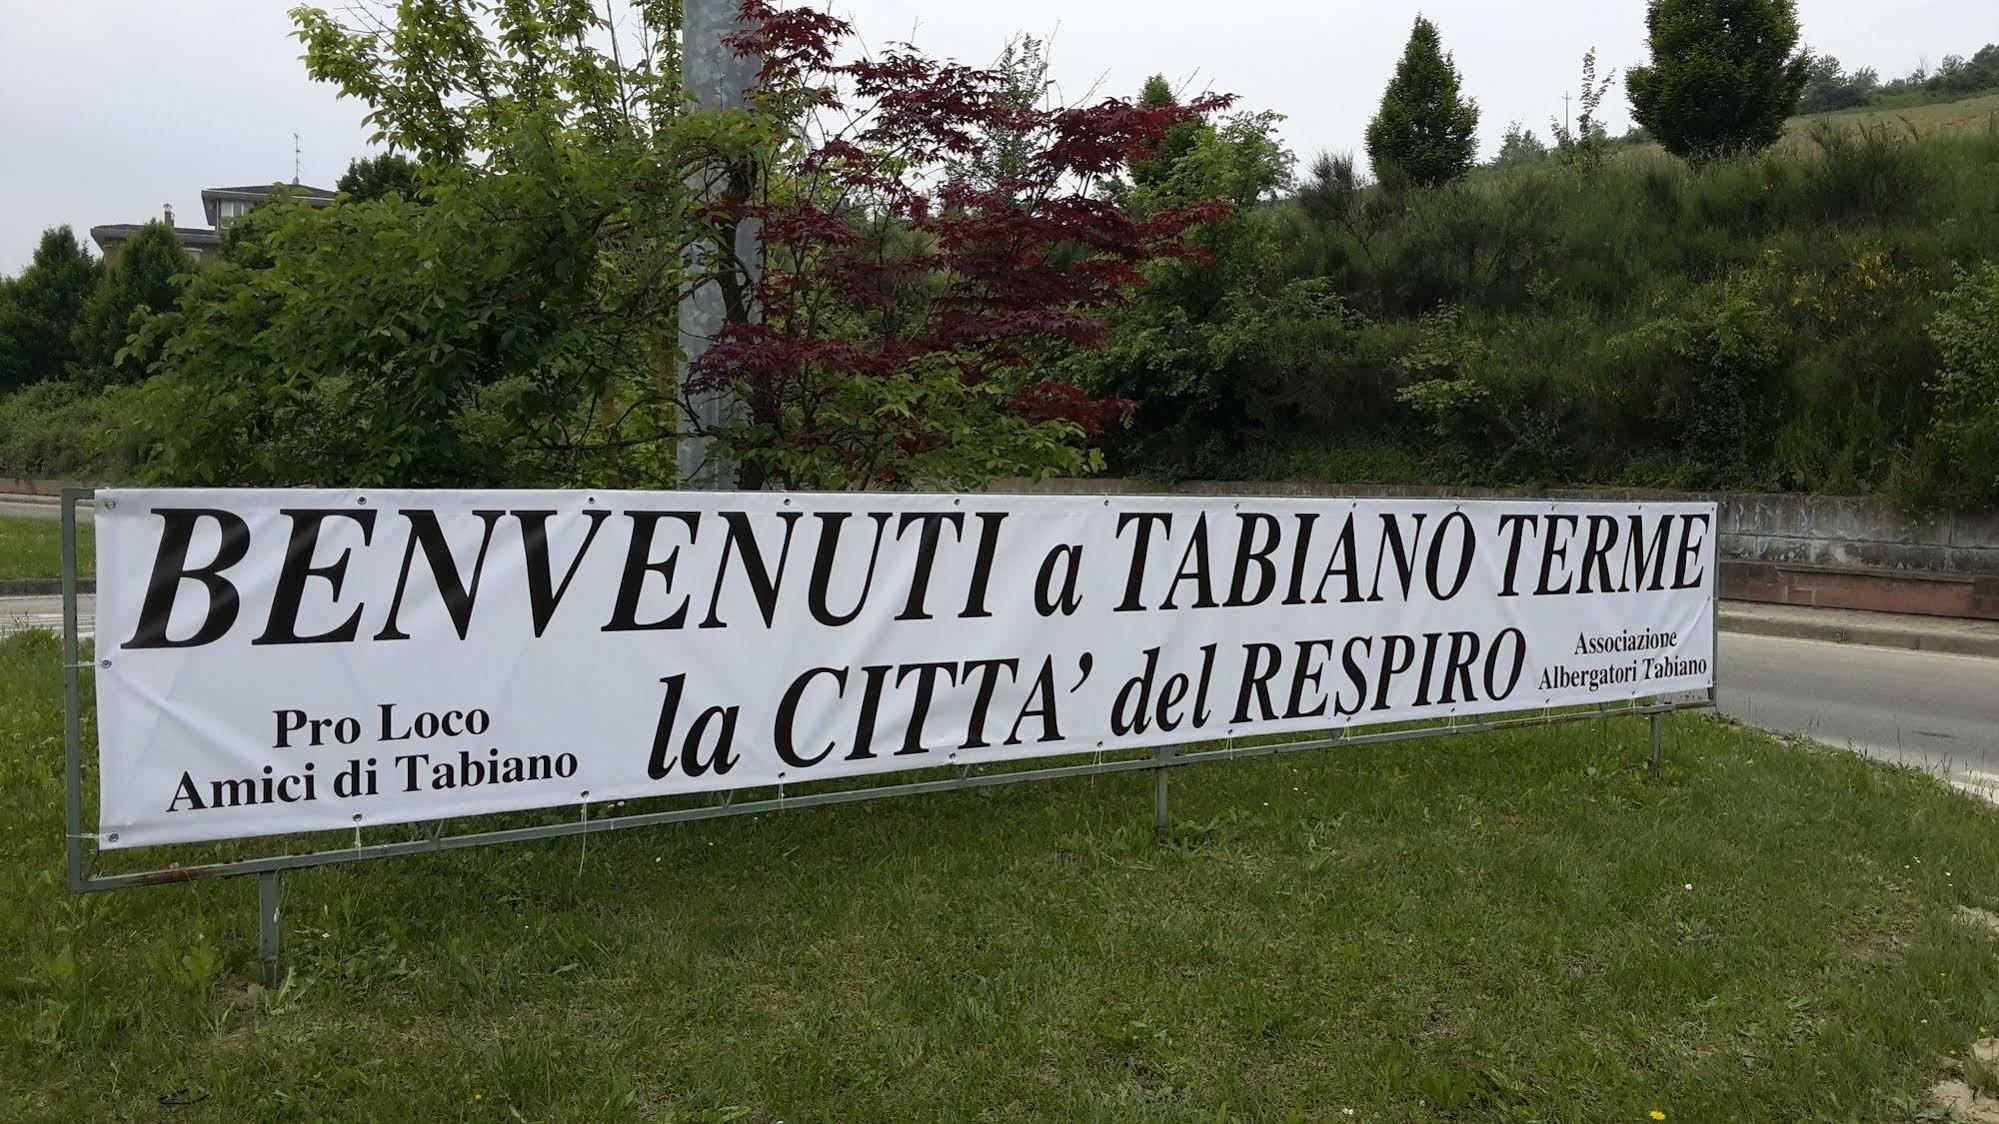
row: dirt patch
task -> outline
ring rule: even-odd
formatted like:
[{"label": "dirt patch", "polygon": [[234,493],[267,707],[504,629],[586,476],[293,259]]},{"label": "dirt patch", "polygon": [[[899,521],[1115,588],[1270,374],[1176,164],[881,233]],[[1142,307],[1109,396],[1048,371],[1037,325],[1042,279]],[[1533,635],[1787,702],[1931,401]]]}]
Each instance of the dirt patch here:
[{"label": "dirt patch", "polygon": [[1970,1124],[1999,1124],[1999,1100],[1979,1096],[1971,1087],[1961,1080],[1953,1079],[1938,1083],[1929,1090],[1930,1096],[1939,1103],[1956,1112],[1958,1118]]},{"label": "dirt patch", "polygon": [[1977,907],[1959,905],[1957,909],[1957,918],[1967,924],[1981,928],[1994,935],[1999,935],[1999,913]]}]

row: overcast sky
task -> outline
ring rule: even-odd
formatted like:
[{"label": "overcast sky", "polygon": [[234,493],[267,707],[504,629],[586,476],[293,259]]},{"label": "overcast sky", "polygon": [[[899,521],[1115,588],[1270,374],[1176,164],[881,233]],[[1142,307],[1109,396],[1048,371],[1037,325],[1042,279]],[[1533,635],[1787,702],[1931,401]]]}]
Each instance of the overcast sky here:
[{"label": "overcast sky", "polygon": [[[361,107],[306,79],[286,14],[292,0],[0,0],[0,274],[25,265],[43,228],[67,222],[83,240],[92,224],[146,221],[171,202],[181,225],[201,225],[201,188],[291,179],[296,132],[301,182],[330,188],[352,156],[366,152]],[[1092,92],[1133,94],[1149,73],[1162,72],[1180,89],[1236,92],[1246,108],[1281,111],[1284,137],[1302,162],[1321,150],[1355,149],[1418,9],[1436,22],[1481,110],[1483,151],[1490,156],[1509,121],[1519,120],[1543,135],[1577,81],[1580,55],[1594,44],[1601,69],[1621,68],[1644,57],[1643,0],[882,0],[831,0],[870,44],[912,40],[930,53],[983,64],[1018,31],[1048,38],[1060,94],[1072,101]],[[1888,77],[1999,38],[1999,4],[1989,0],[1799,0],[1805,41],[1855,67],[1872,64]],[[1629,124],[1620,81],[1610,98],[1613,133]]]}]

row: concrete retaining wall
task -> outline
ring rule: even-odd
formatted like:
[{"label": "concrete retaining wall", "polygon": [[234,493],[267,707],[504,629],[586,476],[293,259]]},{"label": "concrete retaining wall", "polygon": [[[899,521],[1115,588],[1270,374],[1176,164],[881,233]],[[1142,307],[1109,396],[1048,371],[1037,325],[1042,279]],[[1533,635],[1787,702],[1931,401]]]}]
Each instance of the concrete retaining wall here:
[{"label": "concrete retaining wall", "polygon": [[1514,490],[1406,485],[1344,485],[1291,481],[1267,482],[1184,481],[1168,485],[1125,477],[1003,482],[993,491],[1068,494],[1174,493],[1178,494],[1355,497],[1427,497],[1623,501],[1715,500],[1719,503],[1722,552],[1728,557],[1779,564],[1848,568],[1858,567],[1943,573],[1999,574],[1999,511],[1911,520],[1902,516],[1889,502],[1875,498],[1776,493],[1683,492],[1657,489],[1569,488]]},{"label": "concrete retaining wall", "polygon": [[1183,481],[1171,484],[1134,479],[1094,478],[1003,482],[992,491],[1064,494],[1151,494],[1357,497],[1470,498],[1622,501],[1715,500],[1719,506],[1719,546],[1723,559],[1723,597],[1775,603],[1991,619],[1999,619],[1999,511],[1909,520],[1884,500],[1867,497],[1756,493],[1697,493],[1655,489],[1571,488],[1515,490],[1404,485],[1345,485],[1292,481],[1262,482]]}]

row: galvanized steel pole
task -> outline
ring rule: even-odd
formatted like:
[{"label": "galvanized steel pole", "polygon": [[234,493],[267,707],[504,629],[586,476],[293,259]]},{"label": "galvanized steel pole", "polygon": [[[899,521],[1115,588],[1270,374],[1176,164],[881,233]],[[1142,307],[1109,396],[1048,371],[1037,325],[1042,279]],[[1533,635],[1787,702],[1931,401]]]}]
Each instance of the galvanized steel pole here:
[{"label": "galvanized steel pole", "polygon": [[263,985],[274,988],[282,982],[282,944],[280,920],[282,908],[282,873],[276,870],[267,870],[258,875],[258,943]]},{"label": "galvanized steel pole", "polygon": [[[685,0],[683,11],[682,57],[683,85],[700,109],[736,108],[745,105],[744,92],[754,84],[762,62],[757,56],[739,56],[723,40],[741,26],[738,5],[732,0]],[[692,416],[684,420],[705,431],[725,426],[734,420],[740,404],[728,393],[687,394],[684,390],[688,365],[705,352],[729,319],[722,286],[711,280],[691,288],[679,303],[678,341],[682,357],[676,384],[684,408]],[[678,448],[678,475],[682,486],[711,490],[732,490],[737,484],[737,467],[723,458],[711,438],[691,434],[682,436]],[[754,288],[761,275],[761,243],[757,221],[747,218],[736,225],[733,251],[738,269],[746,291]],[[715,247],[695,245],[688,250],[690,272],[697,277],[711,269]],[[697,186],[711,194],[724,189],[718,172],[713,170]]]},{"label": "galvanized steel pole", "polygon": [[87,492],[76,489],[64,489],[61,501],[61,582],[63,605],[62,659],[64,666],[65,836],[66,875],[69,890],[80,893],[85,883],[83,865],[84,853],[81,823],[82,779],[80,732],[78,570],[76,505]]}]

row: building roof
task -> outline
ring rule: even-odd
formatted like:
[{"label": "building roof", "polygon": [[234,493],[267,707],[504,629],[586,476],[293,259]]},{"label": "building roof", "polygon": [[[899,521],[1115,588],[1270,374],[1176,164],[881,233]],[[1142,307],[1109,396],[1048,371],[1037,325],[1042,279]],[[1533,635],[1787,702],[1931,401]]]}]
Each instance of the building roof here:
[{"label": "building roof", "polygon": [[213,187],[202,189],[202,198],[237,198],[262,200],[271,196],[274,187],[282,187],[292,194],[310,201],[332,201],[337,195],[336,191],[307,185],[291,184],[264,184],[230,187]]},{"label": "building roof", "polygon": [[[102,249],[124,241],[149,224],[122,223],[93,226],[90,230],[91,239]],[[212,228],[186,228],[177,226],[172,229],[184,246],[208,247],[221,245],[221,235]]]},{"label": "building roof", "polygon": [[272,198],[275,190],[283,190],[313,207],[324,207],[335,201],[338,193],[322,188],[293,184],[268,184],[231,187],[217,187],[205,188],[200,192],[205,216],[211,226],[220,226],[222,221],[221,206],[224,201],[240,201],[253,205],[260,204]]}]

